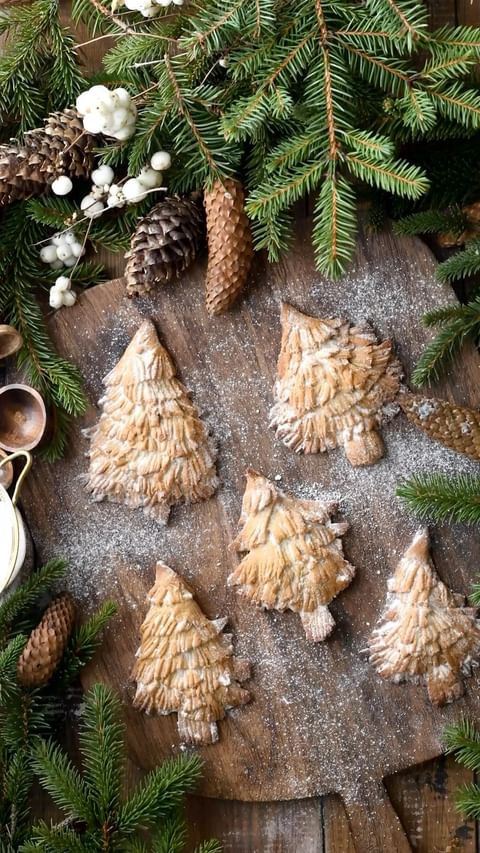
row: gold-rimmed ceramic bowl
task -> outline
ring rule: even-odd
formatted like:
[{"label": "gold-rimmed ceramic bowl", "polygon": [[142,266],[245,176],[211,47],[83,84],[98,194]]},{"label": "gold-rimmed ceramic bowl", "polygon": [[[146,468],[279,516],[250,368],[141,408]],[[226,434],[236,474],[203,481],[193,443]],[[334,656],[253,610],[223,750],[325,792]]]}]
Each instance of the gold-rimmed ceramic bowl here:
[{"label": "gold-rimmed ceramic bowl", "polygon": [[0,459],[0,470],[18,458],[23,458],[23,466],[16,483],[12,497],[4,487],[0,485],[0,593],[10,585],[20,570],[25,560],[27,547],[27,541],[25,528],[22,516],[18,508],[17,503],[22,484],[32,464],[32,456],[26,451],[19,451]]}]

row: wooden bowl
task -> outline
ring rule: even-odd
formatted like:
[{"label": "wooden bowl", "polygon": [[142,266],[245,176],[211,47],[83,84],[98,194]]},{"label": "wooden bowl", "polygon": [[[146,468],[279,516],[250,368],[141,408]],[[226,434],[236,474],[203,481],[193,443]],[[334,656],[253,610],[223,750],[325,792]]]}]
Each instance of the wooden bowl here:
[{"label": "wooden bowl", "polygon": [[22,449],[31,450],[39,444],[45,434],[47,423],[47,416],[45,404],[40,394],[34,389],[29,386],[18,384],[11,384],[0,389],[0,448],[11,452]]},{"label": "wooden bowl", "polygon": [[13,326],[2,324],[0,324],[0,361],[12,356],[19,351],[23,344],[23,339],[19,332]]},{"label": "wooden bowl", "polygon": [[[13,469],[13,465],[10,461],[0,468],[0,485],[7,489],[9,488],[13,480],[14,473]],[[0,461],[5,458],[9,455],[4,451],[0,449]]]}]

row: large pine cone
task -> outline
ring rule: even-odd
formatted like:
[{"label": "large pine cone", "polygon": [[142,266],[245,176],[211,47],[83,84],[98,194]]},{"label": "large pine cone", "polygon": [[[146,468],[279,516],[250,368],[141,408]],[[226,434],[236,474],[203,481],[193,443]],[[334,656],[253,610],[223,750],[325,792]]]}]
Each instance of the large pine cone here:
[{"label": "large pine cone", "polygon": [[182,274],[193,262],[204,239],[205,227],[203,210],[201,204],[193,198],[175,196],[164,199],[158,204],[138,223],[132,238],[130,249],[125,256],[127,261],[125,272],[127,296],[142,296],[153,290],[156,285],[168,282]]},{"label": "large pine cone", "polygon": [[67,592],[53,599],[45,611],[39,624],[32,632],[17,664],[17,673],[19,682],[25,687],[37,687],[45,684],[50,680],[62,657],[74,624],[75,616],[75,606],[71,597]]},{"label": "large pine cone", "polygon": [[18,199],[24,199],[44,193],[56,177],[63,174],[73,177],[85,177],[91,174],[93,166],[93,148],[97,141],[96,137],[84,131],[82,121],[75,110],[67,109],[63,111],[51,114],[43,127],[26,133],[20,142],[0,145],[0,206]]},{"label": "large pine cone", "polygon": [[245,196],[242,185],[237,180],[227,179],[215,183],[212,189],[204,194],[207,222],[208,258],[206,285],[206,302],[208,311],[212,316],[222,313],[230,307],[246,284],[253,255],[253,246],[250,225],[244,209]]}]

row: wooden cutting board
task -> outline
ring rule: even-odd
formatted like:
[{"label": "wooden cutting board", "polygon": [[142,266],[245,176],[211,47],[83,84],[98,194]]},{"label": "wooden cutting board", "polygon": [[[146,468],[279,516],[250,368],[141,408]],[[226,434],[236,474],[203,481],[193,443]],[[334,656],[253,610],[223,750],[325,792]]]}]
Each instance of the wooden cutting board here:
[{"label": "wooden cutting board", "polygon": [[[139,767],[150,768],[162,758],[180,750],[174,716],[149,719],[132,710],[129,678],[157,558],[165,561],[188,580],[209,618],[228,615],[238,653],[253,660],[252,703],[232,713],[220,726],[220,743],[202,750],[205,767],[200,793],[210,797],[246,800],[298,799],[334,791],[343,796],[359,851],[404,851],[410,848],[381,782],[384,776],[440,754],[444,726],[466,713],[480,713],[479,680],[470,678],[466,698],[445,709],[432,709],[422,685],[391,685],[376,677],[361,652],[383,605],[388,578],[417,526],[394,496],[396,482],[419,470],[474,471],[475,464],[434,444],[398,416],[384,430],[387,452],[384,461],[369,469],[351,469],[340,451],[310,457],[297,456],[278,442],[267,424],[280,340],[279,308],[282,299],[313,315],[340,315],[354,321],[369,318],[380,335],[393,337],[407,376],[430,335],[419,323],[426,309],[455,301],[450,289],[434,280],[434,261],[422,242],[388,235],[359,238],[356,264],[346,280],[327,283],[315,270],[305,221],[287,258],[277,266],[258,261],[248,298],[236,310],[218,319],[207,318],[203,303],[203,269],[200,265],[179,283],[164,288],[151,300],[127,301],[120,279],[85,292],[76,307],[57,313],[50,324],[59,349],[80,365],[93,408],[75,430],[68,458],[52,466],[37,460],[24,492],[24,506],[41,556],[66,556],[71,564],[68,585],[87,610],[109,595],[119,603],[119,614],[85,679],[86,686],[99,679],[113,686],[124,698],[129,753]],[[218,444],[221,490],[208,502],[173,510],[168,528],[159,527],[138,511],[90,501],[83,488],[88,443],[79,429],[94,423],[104,375],[113,367],[145,315],[151,317]],[[357,579],[330,607],[338,625],[329,641],[309,646],[297,615],[261,613],[226,587],[226,579],[238,557],[227,550],[239,516],[246,466],[253,466],[296,496],[341,498],[341,516],[352,523],[344,541],[347,557],[357,568]],[[476,533],[460,527],[432,530],[434,557],[440,576],[458,592],[467,593],[480,564],[480,547]],[[479,404],[477,352],[467,348],[455,373],[436,391],[441,396],[475,406]]]}]

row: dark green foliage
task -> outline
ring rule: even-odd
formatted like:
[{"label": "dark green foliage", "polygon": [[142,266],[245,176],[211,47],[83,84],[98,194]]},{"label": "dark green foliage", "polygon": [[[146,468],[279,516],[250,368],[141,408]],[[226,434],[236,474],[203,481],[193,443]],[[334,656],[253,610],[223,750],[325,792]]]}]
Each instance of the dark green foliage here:
[{"label": "dark green foliage", "polygon": [[72,103],[85,83],[77,63],[73,35],[60,24],[58,0],[35,0],[30,6],[20,6],[12,9],[0,19],[0,31],[6,39],[0,58],[0,123],[6,136],[13,136],[19,131],[29,130],[41,123],[48,112],[65,107]]},{"label": "dark green foliage", "polygon": [[[473,723],[465,719],[458,723],[447,727],[445,731],[445,739],[448,753],[453,754],[459,763],[476,773],[480,773],[480,734]],[[462,785],[457,791],[455,799],[457,807],[465,816],[476,820],[480,818],[480,786],[476,783]]]},{"label": "dark green foliage", "polygon": [[439,522],[459,522],[472,525],[480,524],[480,477],[469,475],[452,476],[434,473],[432,474],[420,474],[399,485],[397,489],[397,496],[401,498],[409,509],[421,518]]},{"label": "dark green foliage", "polygon": [[[162,853],[180,853],[185,850],[186,828],[180,809],[185,794],[194,787],[200,774],[201,761],[194,755],[167,761],[147,775],[136,790],[125,793],[123,775],[125,757],[123,739],[124,730],[120,718],[120,702],[104,685],[96,684],[87,695],[80,727],[80,748],[82,756],[82,772],[78,770],[58,745],[49,740],[40,740],[34,750],[33,767],[42,785],[65,815],[65,820],[50,826],[42,822],[33,827],[31,839],[21,847],[22,853],[60,851],[76,853],[99,850]],[[221,849],[217,842],[207,842],[197,853],[220,853]]]},{"label": "dark green foliage", "polygon": [[[87,405],[78,369],[55,352],[47,331],[43,315],[36,296],[39,282],[49,288],[56,276],[40,260],[38,243],[51,235],[52,229],[44,226],[32,218],[33,208],[24,203],[14,203],[5,210],[2,221],[2,242],[0,250],[0,310],[6,321],[17,327],[23,337],[24,345],[18,356],[18,365],[24,371],[28,381],[40,392],[56,412],[54,436],[46,452],[49,459],[57,458],[64,451],[70,419],[83,413]],[[100,268],[79,264],[73,276],[73,281],[85,281],[85,273],[92,272],[97,276]]]},{"label": "dark green foliage", "polygon": [[258,248],[267,247],[274,261],[288,245],[292,204],[309,193],[318,191],[313,237],[319,269],[331,277],[344,272],[353,252],[356,226],[355,203],[357,188],[365,185],[414,201],[429,189],[425,171],[411,159],[398,157],[398,144],[460,132],[470,136],[480,125],[480,94],[467,82],[480,54],[480,31],[467,27],[428,32],[426,8],[422,3],[376,0],[362,4],[349,1],[321,4],[312,0],[278,3],[273,0],[217,0],[195,4],[195,11],[159,18],[130,34],[106,9],[93,11],[89,0],[76,0],[75,14],[95,27],[107,25],[120,39],[105,57],[105,67],[112,79],[123,79],[140,96],[137,134],[128,147],[129,169],[134,174],[160,146],[174,152],[174,167],[169,176],[169,188],[179,191],[197,189],[219,177],[243,172],[249,193],[247,206]]},{"label": "dark green foliage", "polygon": [[17,679],[17,663],[29,633],[37,625],[51,587],[65,575],[66,565],[62,560],[52,560],[32,575],[25,583],[12,593],[8,594],[0,606],[0,836],[2,853],[16,853],[29,834],[31,822],[29,797],[33,778],[33,751],[39,736],[45,737],[57,728],[65,715],[65,694],[80,670],[93,656],[99,642],[99,634],[115,611],[115,606],[107,603],[85,623],[77,628],[70,639],[66,652],[53,678],[45,687],[33,689],[22,688]]},{"label": "dark green foliage", "polygon": [[429,312],[423,316],[422,321],[426,327],[439,327],[439,331],[422,354],[412,374],[412,380],[415,385],[422,386],[436,381],[458,352],[465,341],[470,338],[476,344],[480,335],[480,296],[475,296],[465,305],[452,305]]}]

